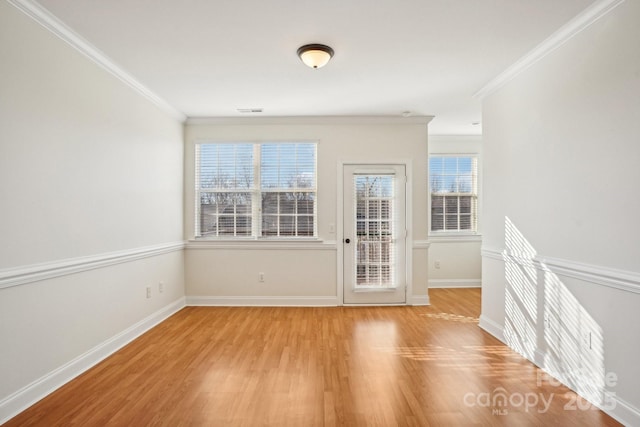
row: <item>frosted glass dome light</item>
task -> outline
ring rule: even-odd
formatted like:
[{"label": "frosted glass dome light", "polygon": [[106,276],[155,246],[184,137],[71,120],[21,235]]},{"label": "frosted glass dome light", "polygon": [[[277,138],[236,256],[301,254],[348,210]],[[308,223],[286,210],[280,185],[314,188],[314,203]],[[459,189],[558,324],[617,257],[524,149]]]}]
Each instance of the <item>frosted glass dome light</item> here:
[{"label": "frosted glass dome light", "polygon": [[332,48],[328,46],[320,44],[309,44],[301,47],[297,50],[298,55],[305,64],[311,68],[317,69],[326,65],[334,54],[334,52]]}]

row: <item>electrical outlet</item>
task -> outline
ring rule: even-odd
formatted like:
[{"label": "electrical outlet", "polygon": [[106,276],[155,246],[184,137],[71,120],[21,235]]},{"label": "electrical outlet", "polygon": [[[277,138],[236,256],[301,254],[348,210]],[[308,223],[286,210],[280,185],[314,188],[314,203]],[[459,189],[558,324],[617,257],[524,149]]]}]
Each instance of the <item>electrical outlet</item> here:
[{"label": "electrical outlet", "polygon": [[146,297],[147,299],[151,298],[151,288],[152,287],[148,286],[146,288]]},{"label": "electrical outlet", "polygon": [[163,293],[164,289],[164,284],[163,282],[159,282],[158,287],[158,289],[159,293]]},{"label": "electrical outlet", "polygon": [[259,275],[259,282],[265,282],[265,276],[264,272],[260,272]]},{"label": "electrical outlet", "polygon": [[440,269],[441,267],[441,262],[440,260],[436,260],[434,264],[434,265],[436,269]]}]

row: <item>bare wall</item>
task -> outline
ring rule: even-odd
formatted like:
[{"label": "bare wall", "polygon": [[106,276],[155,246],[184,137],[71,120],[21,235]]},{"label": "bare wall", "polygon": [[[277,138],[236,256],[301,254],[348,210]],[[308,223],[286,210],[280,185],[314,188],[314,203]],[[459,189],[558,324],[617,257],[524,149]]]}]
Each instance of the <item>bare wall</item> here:
[{"label": "bare wall", "polygon": [[[640,256],[640,200],[638,196],[640,146],[637,139],[640,131],[640,2],[626,1],[553,51],[483,101],[484,202],[483,217],[483,289],[481,325],[503,339],[511,346],[629,425],[640,425],[640,369],[637,362],[640,357]],[[608,375],[616,375],[617,381],[607,383]]]},{"label": "bare wall", "polygon": [[[146,318],[184,298],[182,239],[182,124],[8,3],[0,2],[0,204],[0,343],[0,422],[61,384],[52,372],[82,371],[76,362],[99,346]],[[146,299],[146,286],[153,286],[152,298]],[[163,293],[159,292],[159,282],[163,282]]]},{"label": "bare wall", "polygon": [[[340,267],[337,260],[340,249],[335,242],[341,240],[338,186],[341,162],[349,161],[379,163],[408,162],[411,169],[411,180],[413,191],[410,228],[409,233],[414,242],[427,241],[426,167],[427,151],[427,120],[423,118],[296,118],[241,120],[220,120],[216,122],[198,122],[187,124],[185,134],[185,234],[188,240],[194,237],[194,144],[198,141],[290,141],[301,140],[318,142],[318,224],[319,242],[304,244],[308,248],[303,251],[296,250],[296,243],[289,243],[288,248],[272,252],[255,249],[260,242],[249,243],[254,249],[228,251],[224,248],[188,249],[185,253],[187,268],[186,287],[188,296],[290,296],[322,296],[336,298]],[[426,249],[414,248],[412,294],[426,297],[427,282],[426,271],[421,266],[426,264]],[[257,284],[259,270],[266,273],[265,283]]]}]

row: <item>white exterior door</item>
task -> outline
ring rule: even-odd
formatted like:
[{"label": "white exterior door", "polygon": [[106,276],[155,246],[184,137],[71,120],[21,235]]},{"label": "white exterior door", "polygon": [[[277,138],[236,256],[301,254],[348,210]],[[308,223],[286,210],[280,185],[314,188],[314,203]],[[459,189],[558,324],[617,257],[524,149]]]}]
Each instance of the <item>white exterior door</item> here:
[{"label": "white exterior door", "polygon": [[343,248],[343,294],[345,304],[405,304],[406,297],[406,174],[404,165],[344,165],[343,174],[344,189]]}]

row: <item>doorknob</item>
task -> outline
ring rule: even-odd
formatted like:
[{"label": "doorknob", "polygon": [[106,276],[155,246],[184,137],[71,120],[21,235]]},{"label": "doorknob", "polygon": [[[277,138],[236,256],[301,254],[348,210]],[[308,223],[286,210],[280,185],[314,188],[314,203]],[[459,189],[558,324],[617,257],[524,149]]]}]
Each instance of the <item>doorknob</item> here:
[{"label": "doorknob", "polygon": [[351,243],[350,242],[350,239],[348,238],[347,238],[343,241],[347,244]]}]

